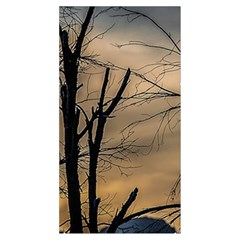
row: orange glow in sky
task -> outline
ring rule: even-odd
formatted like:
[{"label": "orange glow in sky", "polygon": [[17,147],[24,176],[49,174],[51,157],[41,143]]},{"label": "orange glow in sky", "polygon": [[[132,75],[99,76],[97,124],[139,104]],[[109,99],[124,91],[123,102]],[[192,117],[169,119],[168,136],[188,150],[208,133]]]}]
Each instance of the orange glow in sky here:
[{"label": "orange glow in sky", "polygon": [[[115,162],[112,167],[109,171],[99,173],[97,195],[102,199],[102,204],[107,204],[111,199],[111,207],[108,214],[100,215],[99,222],[110,222],[117,211],[127,199],[130,193],[137,186],[139,190],[138,197],[128,212],[133,212],[149,207],[166,204],[169,193],[180,172],[180,112],[177,108],[163,120],[163,114],[142,122],[133,128],[126,129],[123,134],[127,134],[130,129],[132,133],[130,140],[136,139],[136,145],[144,145],[149,147],[134,147],[138,154],[129,154],[126,160]],[[116,44],[120,44],[142,42],[154,46],[158,45],[173,49],[172,45],[160,30],[146,19],[141,18],[128,22],[126,17],[111,17],[115,12],[110,10],[96,18],[93,31],[89,37],[93,36],[115,24],[112,28],[100,38],[93,41],[85,51],[84,55],[99,54],[97,61],[110,62],[121,68],[110,71],[111,88],[108,89],[107,95],[110,99],[119,87],[119,83],[124,75],[124,69],[128,68],[143,75],[160,86],[180,94],[180,56],[160,48],[155,48],[136,44],[116,47]],[[144,119],[168,108],[180,104],[180,97],[160,97],[141,104],[134,104],[126,109],[122,108],[132,102],[130,101],[118,106],[113,118],[107,122],[104,134],[104,141],[112,140],[105,146],[110,146],[120,141],[122,137],[122,131],[128,125],[138,120]],[[77,100],[82,103],[87,114],[91,114],[91,106],[97,107],[97,100],[104,76],[104,67],[89,68],[86,74],[79,74],[79,83],[83,83],[84,87],[80,90]],[[164,28],[180,46],[180,7],[175,7],[134,7],[132,9],[148,15]],[[130,81],[123,95],[126,97],[136,94],[136,87],[140,93],[152,85],[131,73]],[[68,219],[67,199],[60,195],[60,224]],[[83,186],[82,198],[87,200],[86,186]],[[86,177],[85,173],[82,169],[79,180],[84,181]],[[63,131],[60,129],[60,142],[63,142]],[[60,230],[67,230],[70,225],[66,224]],[[115,164],[123,165],[125,168],[120,170]],[[158,88],[154,87],[148,92],[156,92]],[[60,128],[62,127],[62,117],[60,113]],[[60,143],[60,151],[63,155],[63,148]],[[154,217],[161,216],[159,213],[151,215]],[[60,172],[64,171],[64,166],[60,166]],[[80,13],[80,17],[84,16],[85,10]],[[96,14],[103,8],[96,8]],[[180,202],[180,195],[174,201]],[[87,151],[87,146],[82,150]],[[87,213],[87,208],[82,211]],[[178,220],[176,227],[180,225]],[[80,124],[84,124],[83,119]],[[172,66],[167,64],[171,62]],[[86,98],[90,100],[85,102]]]}]

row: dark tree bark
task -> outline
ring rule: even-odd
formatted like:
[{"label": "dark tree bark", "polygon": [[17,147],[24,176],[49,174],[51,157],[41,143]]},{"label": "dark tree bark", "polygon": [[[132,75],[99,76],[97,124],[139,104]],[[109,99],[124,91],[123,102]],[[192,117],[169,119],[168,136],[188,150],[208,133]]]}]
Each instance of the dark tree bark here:
[{"label": "dark tree bark", "polygon": [[[63,64],[65,79],[64,83],[61,82],[61,96],[62,104],[61,108],[63,113],[65,145],[65,157],[60,160],[60,164],[66,164],[66,170],[68,194],[68,202],[70,217],[70,233],[83,233],[83,227],[82,220],[85,221],[90,233],[98,233],[98,208],[101,200],[97,196],[97,184],[98,160],[105,128],[108,119],[118,104],[127,85],[131,73],[130,69],[127,70],[120,87],[115,96],[111,101],[105,101],[105,94],[109,79],[110,68],[106,68],[105,75],[99,99],[98,106],[96,109],[92,108],[92,115],[90,119],[82,107],[77,105],[76,100],[77,91],[83,86],[81,84],[77,86],[79,64],[83,58],[81,54],[82,48],[87,31],[89,25],[94,11],[94,7],[90,7],[88,11],[85,19],[81,25],[81,30],[75,44],[75,47],[72,51],[69,46],[68,37],[68,32],[60,28],[60,37],[62,46],[63,60]],[[89,161],[88,186],[88,190],[89,212],[87,217],[82,215],[81,204],[81,197],[79,184],[78,167],[78,159],[80,154],[79,141],[88,132],[88,142],[90,158]],[[119,213],[114,218],[107,232],[114,233],[119,225],[145,213],[159,211],[170,208],[180,208],[180,204],[161,206],[145,209],[125,217],[128,209],[135,200],[137,196],[138,189],[136,187],[127,200],[123,205]],[[78,129],[80,113],[83,113],[86,120],[86,125],[79,134]],[[174,93],[161,87],[153,83],[157,87],[165,91],[173,96],[179,96]],[[172,39],[170,35],[167,35],[174,44],[177,49],[181,51]],[[157,25],[166,35],[167,33]],[[135,14],[141,14],[135,11]],[[148,17],[142,14],[143,17]],[[103,66],[110,66],[108,65],[100,65]],[[93,134],[93,129],[96,130]]]},{"label": "dark tree bark", "polygon": [[110,69],[106,68],[105,76],[102,87],[99,101],[98,105],[98,109],[93,113],[92,119],[94,119],[96,115],[98,119],[96,132],[95,134],[95,138],[93,141],[92,130],[92,123],[88,125],[88,137],[90,154],[89,175],[89,183],[88,187],[89,187],[88,191],[89,197],[89,224],[91,233],[98,233],[98,224],[97,220],[98,212],[98,207],[100,200],[96,195],[97,171],[98,156],[100,151],[100,148],[104,132],[105,125],[108,117],[113,111],[121,99],[123,93],[127,85],[128,80],[130,75],[130,69],[128,69],[123,80],[121,85],[118,91],[112,101],[110,105],[105,111],[103,110],[105,93],[108,82],[109,73]]},{"label": "dark tree bark", "polygon": [[174,208],[180,208],[180,204],[175,204],[159,206],[148,208],[145,209],[138,212],[136,212],[125,217],[127,211],[131,205],[135,200],[137,196],[138,190],[136,187],[131,193],[129,196],[128,200],[124,203],[121,210],[114,218],[106,233],[115,233],[118,227],[122,224],[136,217],[138,217],[144,214],[152,212],[155,212],[167,209]]},{"label": "dark tree bark", "polygon": [[122,222],[125,215],[128,209],[135,200],[137,196],[138,190],[136,187],[133,192],[130,195],[128,199],[124,205],[123,205],[121,210],[114,218],[112,222],[107,231],[107,233],[115,233],[118,227]]},{"label": "dark tree bark", "polygon": [[81,204],[79,187],[78,170],[78,161],[79,149],[78,142],[79,138],[77,130],[78,128],[80,114],[80,110],[76,106],[76,94],[78,89],[77,84],[77,76],[78,72],[79,60],[81,57],[81,50],[83,41],[94,10],[94,8],[90,7],[87,14],[85,21],[82,25],[82,29],[80,34],[77,40],[77,44],[73,53],[69,47],[68,38],[68,33],[60,28],[60,37],[62,46],[64,66],[65,82],[61,87],[62,110],[63,112],[65,135],[65,149],[66,173],[67,177],[68,197],[68,203],[70,215],[70,233],[83,233],[82,223]]}]

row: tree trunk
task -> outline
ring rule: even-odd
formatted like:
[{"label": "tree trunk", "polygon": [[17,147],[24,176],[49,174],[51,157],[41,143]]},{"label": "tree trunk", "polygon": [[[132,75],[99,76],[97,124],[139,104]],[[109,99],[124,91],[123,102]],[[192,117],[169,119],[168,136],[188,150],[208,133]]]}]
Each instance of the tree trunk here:
[{"label": "tree trunk", "polygon": [[98,206],[100,202],[100,199],[96,197],[96,193],[97,173],[97,169],[98,153],[95,148],[91,151],[90,161],[89,172],[89,190],[88,188],[89,196],[89,229],[91,233],[97,233],[98,231],[97,223],[98,211]]},{"label": "tree trunk", "polygon": [[[98,225],[97,219],[98,215],[98,207],[100,200],[96,195],[97,171],[98,155],[99,157],[100,148],[104,132],[105,125],[108,117],[113,111],[119,102],[126,87],[130,74],[130,69],[128,69],[126,73],[122,83],[118,91],[112,101],[109,107],[104,112],[103,106],[104,108],[104,101],[106,88],[109,80],[109,73],[110,69],[106,68],[105,76],[102,87],[97,111],[92,113],[98,115],[98,120],[97,127],[95,135],[95,139],[93,140],[92,132],[93,128],[92,127],[92,123],[90,124],[88,129],[89,145],[90,154],[89,173],[89,187],[88,191],[89,197],[89,229],[91,233],[97,233],[98,229],[97,225]],[[92,119],[95,116],[93,114]]]},{"label": "tree trunk", "polygon": [[97,174],[97,169],[98,157],[100,148],[100,144],[102,140],[104,127],[106,120],[107,119],[102,116],[101,112],[98,121],[98,125],[96,133],[96,138],[94,143],[90,140],[89,142],[90,154],[89,177],[89,206],[89,223],[90,229],[89,229],[91,233],[97,233],[98,231],[97,224],[98,210],[98,206],[100,202],[100,200],[96,195]]},{"label": "tree trunk", "polygon": [[78,156],[79,154],[77,128],[78,126],[80,112],[75,106],[77,82],[76,76],[71,75],[78,71],[71,66],[70,68],[71,70],[69,76],[65,72],[66,78],[66,85],[62,85],[62,107],[64,119],[65,137],[65,149],[66,169],[68,192],[68,201],[70,216],[70,233],[82,233],[81,207],[80,198],[79,184],[78,175]]},{"label": "tree trunk", "polygon": [[[79,111],[76,111],[75,115],[75,102],[74,105],[69,107],[74,109],[69,112],[68,116],[69,118],[65,128],[65,145],[66,167],[67,182],[68,190],[68,202],[70,214],[70,233],[83,233],[82,227],[81,210],[80,193],[79,189],[78,170],[78,157],[79,153],[76,128],[77,128],[79,115]],[[72,115],[69,113],[72,112]]]},{"label": "tree trunk", "polygon": [[78,145],[79,138],[77,129],[78,129],[80,110],[76,108],[76,94],[78,89],[77,84],[77,80],[79,61],[81,57],[81,50],[83,41],[89,24],[93,13],[94,8],[90,7],[87,14],[86,18],[82,25],[82,29],[77,41],[76,47],[73,53],[70,49],[68,41],[68,33],[60,28],[60,35],[62,46],[64,65],[65,83],[61,86],[61,90],[62,108],[64,121],[65,135],[65,149],[66,171],[67,178],[68,196],[68,203],[70,215],[70,233],[83,233],[80,192],[79,190],[78,167],[79,146]]}]

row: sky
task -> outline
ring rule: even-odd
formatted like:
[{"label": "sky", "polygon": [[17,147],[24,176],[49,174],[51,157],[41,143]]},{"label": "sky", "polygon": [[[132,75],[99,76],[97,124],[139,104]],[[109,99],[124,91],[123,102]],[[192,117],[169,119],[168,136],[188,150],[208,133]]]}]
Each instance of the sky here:
[{"label": "sky", "polygon": [[[240,41],[239,28],[239,9],[236,1],[206,1],[166,0],[150,1],[145,3],[153,6],[160,5],[181,5],[182,66],[181,80],[182,104],[181,139],[182,177],[182,232],[180,237],[171,235],[171,239],[203,239],[207,237],[212,239],[235,238],[237,233],[230,229],[238,229],[238,222],[239,211],[236,207],[240,196],[237,191],[239,187],[239,143],[238,138],[240,131],[239,126],[240,116],[237,112],[239,107],[239,89],[238,85],[239,65],[238,57],[240,53],[238,48],[228,47]],[[64,1],[40,1],[37,5],[28,0],[18,1],[5,1],[0,19],[2,23],[1,27],[3,35],[1,39],[1,62],[3,66],[1,70],[2,79],[1,84],[2,91],[0,95],[1,111],[1,175],[1,225],[3,230],[0,235],[4,239],[18,238],[22,236],[27,239],[65,239],[64,235],[58,235],[58,167],[58,121],[59,117],[58,110],[59,101],[58,96],[58,21],[58,4],[71,4],[76,5],[80,2],[74,0]],[[121,1],[122,5],[138,5],[139,1],[129,1]],[[95,5],[96,1],[90,0],[82,4],[89,5]],[[99,240],[113,237],[98,235]],[[86,234],[82,238],[87,239],[93,237]],[[138,239],[144,239],[146,235],[138,235]],[[153,240],[160,237],[152,235]],[[111,0],[105,3],[111,6]],[[73,240],[80,236],[71,236]],[[16,35],[18,40],[16,45]]]},{"label": "sky", "polygon": [[[109,171],[104,173],[104,179],[98,178],[98,196],[107,201],[112,198],[112,214],[126,201],[129,194],[135,187],[139,187],[139,193],[136,201],[134,204],[134,211],[148,207],[166,204],[168,195],[180,172],[180,123],[176,124],[180,119],[179,112],[173,120],[171,126],[176,125],[170,132],[168,127],[163,137],[162,131],[158,134],[159,140],[164,142],[158,149],[156,140],[150,154],[147,148],[141,149],[141,153],[137,156],[133,154],[129,156],[130,162],[123,163],[130,168],[124,170],[129,176],[122,174],[116,167]],[[102,37],[104,38],[95,40],[86,51],[86,55],[93,52],[99,54],[98,60],[106,62],[110,62],[125,69],[129,67],[135,71],[144,74],[148,78],[154,81],[160,80],[159,85],[180,93],[180,70],[167,73],[161,77],[156,76],[164,71],[164,67],[159,67],[149,73],[145,73],[152,69],[152,65],[143,69],[137,70],[139,68],[148,64],[157,64],[167,53],[161,49],[150,48],[139,46],[127,46],[119,48],[112,45],[117,44],[123,44],[132,41],[141,41],[151,45],[159,45],[172,48],[172,45],[162,32],[147,20],[141,18],[129,23],[126,18],[120,17],[109,17],[117,12],[115,11],[112,10],[96,18],[92,35],[100,33],[113,24],[115,24],[113,28]],[[138,107],[130,107],[123,111],[119,111],[114,114],[116,118],[110,119],[107,123],[104,137],[104,140],[110,139],[114,142],[120,141],[121,134],[121,130],[130,123],[143,118],[144,114],[153,114],[164,109],[169,106],[180,102],[179,96],[177,99],[158,99]],[[129,9],[141,12],[148,15],[169,33],[176,42],[180,40],[180,7],[139,7]],[[88,96],[88,92],[92,92],[90,98],[98,98],[104,74],[104,68],[89,69],[92,74],[90,78],[79,75],[79,81],[87,86],[88,91],[84,90],[80,90],[78,97],[78,101],[85,100]],[[143,123],[135,128],[134,138],[138,139],[137,143],[142,144],[149,145],[153,139],[161,119],[159,117]],[[112,97],[116,91],[124,74],[123,70],[110,71],[110,78],[112,82],[112,86],[108,92],[108,97]],[[60,224],[68,218],[67,200],[60,199]],[[131,80],[125,92],[125,96],[135,93],[136,84],[139,84],[139,78],[131,75]],[[83,104],[85,111],[89,114],[92,105],[96,105],[96,100]],[[169,61],[180,61],[179,55],[174,54],[165,58]],[[141,83],[138,90],[143,90],[149,87],[150,83]],[[110,221],[109,216],[102,216],[99,220],[104,222]],[[102,10],[97,8],[95,14]],[[64,228],[65,230],[69,227],[65,224]],[[85,11],[80,11],[84,16]],[[157,91],[153,87],[152,91]],[[179,222],[177,222],[177,227],[179,227]]]}]

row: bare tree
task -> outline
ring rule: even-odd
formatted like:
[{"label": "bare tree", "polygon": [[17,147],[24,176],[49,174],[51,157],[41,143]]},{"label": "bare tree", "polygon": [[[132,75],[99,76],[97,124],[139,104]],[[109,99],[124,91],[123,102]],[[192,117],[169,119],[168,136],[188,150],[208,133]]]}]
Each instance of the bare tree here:
[{"label": "bare tree", "polygon": [[[97,55],[86,51],[94,40],[100,38],[110,30],[113,26],[111,26],[101,33],[93,34],[93,26],[97,17],[113,8],[107,8],[94,15],[94,6],[88,9],[84,21],[79,17],[76,8],[66,7],[68,8],[61,8],[60,37],[60,92],[61,104],[60,108],[63,116],[64,136],[64,154],[60,158],[60,165],[65,165],[66,180],[64,179],[64,186],[60,186],[60,191],[67,195],[70,218],[70,233],[83,233],[84,227],[88,228],[91,233],[97,233],[99,225],[98,216],[102,213],[98,210],[108,212],[107,208],[108,204],[100,209],[101,200],[97,195],[97,178],[99,173],[108,170],[114,165],[122,171],[124,166],[113,162],[112,159],[121,159],[128,158],[128,153],[135,153],[138,146],[135,141],[130,139],[132,135],[132,128],[144,121],[148,121],[158,115],[163,115],[163,119],[172,111],[181,109],[179,104],[178,104],[154,115],[148,116],[147,118],[133,122],[126,126],[123,131],[127,130],[127,133],[122,135],[121,142],[112,146],[107,146],[108,141],[103,140],[105,127],[108,120],[114,117],[112,114],[133,106],[138,106],[146,102],[151,102],[157,97],[180,97],[179,93],[166,89],[158,84],[158,81],[154,81],[146,77],[146,73],[142,74],[137,70],[126,69],[109,62],[102,62],[97,59]],[[173,211],[172,214],[179,213],[180,204],[174,204],[152,207],[134,213],[126,216],[128,209],[137,197],[138,190],[136,187],[123,205],[121,211],[114,216],[107,232],[115,232],[119,225],[144,214],[154,212],[161,211],[165,209],[179,209]],[[80,91],[84,85],[79,79],[85,78],[84,74],[90,69],[94,68],[94,66],[98,66],[103,69],[105,69],[105,73],[101,89],[97,93],[91,92],[87,89],[87,98],[79,102],[77,99]],[[119,69],[124,70],[125,74],[119,82],[119,88],[112,97],[107,96],[106,92],[111,86],[109,74],[113,69]],[[133,44],[159,48],[166,50],[171,54],[180,54],[180,50],[176,42],[168,35],[169,39],[173,43],[174,47],[170,49],[157,46],[151,46],[141,42],[134,42],[115,46],[121,47]],[[140,83],[136,85],[136,89],[135,93],[129,96],[124,95],[124,91],[131,80],[130,76],[135,76],[141,78]],[[151,20],[148,16],[128,9],[122,8],[128,14],[112,15],[115,17],[134,16],[134,19],[141,16]],[[83,106],[83,101],[91,104],[92,100],[98,103],[91,106],[91,111],[87,111]],[[143,81],[149,83],[149,87],[140,92],[138,88]],[[87,185],[87,197],[85,201],[81,195],[82,188]],[[86,215],[82,208],[87,206],[88,214]],[[170,66],[179,68],[177,64],[171,62]],[[78,180],[83,178],[86,173],[86,178],[82,181]],[[159,26],[160,30],[167,34],[163,29]],[[152,91],[154,87],[160,91]],[[96,96],[90,99],[89,95]],[[84,145],[84,139],[88,142]],[[90,78],[93,73],[89,73]],[[79,116],[83,116],[83,121]],[[155,67],[150,71],[153,72]],[[172,120],[169,118],[168,123]],[[62,225],[69,221],[65,221]],[[112,9],[115,11],[119,9]]]},{"label": "bare tree", "polygon": [[79,144],[78,146],[79,135],[77,131],[78,127],[80,114],[80,110],[76,106],[76,95],[79,88],[77,85],[77,78],[79,62],[81,58],[81,50],[83,43],[84,38],[92,16],[94,8],[90,7],[88,12],[84,22],[83,21],[81,32],[77,39],[76,45],[74,51],[72,52],[69,46],[68,37],[68,33],[60,27],[60,36],[62,48],[64,69],[65,82],[61,85],[61,94],[62,106],[61,108],[63,113],[65,134],[65,154],[66,170],[68,190],[68,198],[70,217],[70,222],[71,226],[70,233],[79,233],[83,232],[82,223],[82,218],[80,196],[79,186],[78,171],[78,166]]}]

